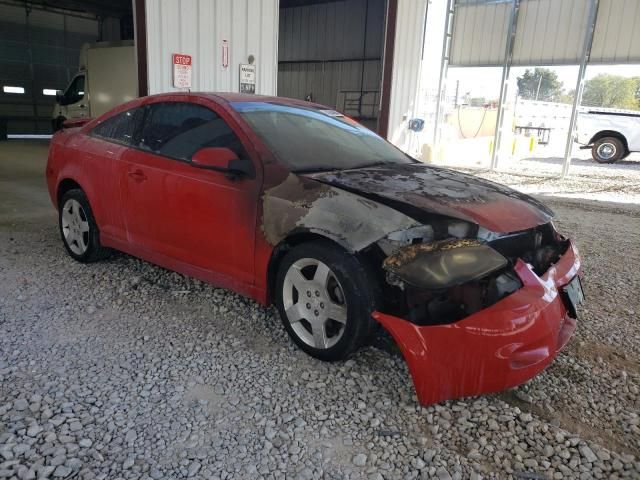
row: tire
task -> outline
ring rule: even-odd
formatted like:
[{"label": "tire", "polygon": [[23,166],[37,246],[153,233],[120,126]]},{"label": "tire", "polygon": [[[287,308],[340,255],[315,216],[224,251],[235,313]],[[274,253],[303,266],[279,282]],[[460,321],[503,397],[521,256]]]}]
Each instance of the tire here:
[{"label": "tire", "polygon": [[86,195],[81,189],[73,189],[66,192],[61,199],[59,209],[59,231],[67,253],[75,260],[82,263],[91,263],[107,258],[111,253],[110,249],[101,246],[99,239],[99,230]]},{"label": "tire", "polygon": [[296,345],[309,355],[324,361],[338,361],[346,358],[364,344],[375,328],[375,323],[371,316],[372,311],[376,309],[380,291],[378,285],[372,279],[377,277],[356,257],[328,241],[314,241],[297,246],[287,253],[280,263],[275,288],[276,303],[283,325]]},{"label": "tire", "polygon": [[597,140],[592,147],[592,157],[596,162],[608,164],[613,163],[624,157],[626,152],[626,148],[621,140],[615,137],[604,137]]}]

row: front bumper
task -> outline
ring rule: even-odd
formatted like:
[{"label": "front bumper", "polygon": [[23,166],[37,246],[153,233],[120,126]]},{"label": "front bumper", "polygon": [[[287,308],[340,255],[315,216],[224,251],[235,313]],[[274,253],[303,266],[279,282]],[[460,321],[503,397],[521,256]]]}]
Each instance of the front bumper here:
[{"label": "front bumper", "polygon": [[387,329],[397,342],[408,365],[420,403],[426,405],[456,398],[500,391],[526,382],[545,368],[566,344],[576,328],[576,320],[570,317],[560,292],[561,287],[569,283],[581,270],[581,262],[576,248],[570,243],[566,252],[542,277],[538,277],[527,264],[519,259],[514,269],[522,281],[523,287],[491,306],[452,324],[429,326],[419,326],[397,317],[378,312],[373,312],[373,317]]}]

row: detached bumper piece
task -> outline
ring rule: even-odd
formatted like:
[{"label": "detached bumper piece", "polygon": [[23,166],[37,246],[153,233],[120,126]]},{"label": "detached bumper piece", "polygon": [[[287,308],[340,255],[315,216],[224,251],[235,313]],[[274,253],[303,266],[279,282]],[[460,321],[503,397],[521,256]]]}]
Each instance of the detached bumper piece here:
[{"label": "detached bumper piece", "polygon": [[522,384],[542,371],[566,344],[576,328],[575,307],[566,292],[575,289],[579,279],[572,282],[582,268],[576,247],[570,244],[563,256],[540,277],[522,260],[517,261],[514,270],[523,283],[523,287],[487,308],[456,322],[444,325],[420,326],[397,317],[375,311],[373,317],[387,329],[397,342],[408,365],[420,404],[427,405],[466,396],[472,396],[499,391]]}]

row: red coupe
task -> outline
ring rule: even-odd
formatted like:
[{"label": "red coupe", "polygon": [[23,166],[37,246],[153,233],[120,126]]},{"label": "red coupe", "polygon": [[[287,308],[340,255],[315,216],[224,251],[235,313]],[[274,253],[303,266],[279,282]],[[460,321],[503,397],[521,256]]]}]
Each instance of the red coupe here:
[{"label": "red coupe", "polygon": [[581,264],[575,246],[555,230],[552,211],[531,197],[483,179],[419,163],[355,121],[321,105],[281,98],[231,94],[181,93],[139,98],[85,124],[72,126],[56,134],[51,143],[46,174],[51,198],[59,213],[59,228],[65,248],[73,259],[87,263],[105,258],[112,248],[251,297],[265,306],[275,302],[290,338],[309,355],[328,361],[343,359],[365,343],[379,322],[393,335],[407,361],[419,399],[424,404],[503,389],[523,383],[546,367],[567,342],[576,327],[576,308],[583,298],[579,275]]}]

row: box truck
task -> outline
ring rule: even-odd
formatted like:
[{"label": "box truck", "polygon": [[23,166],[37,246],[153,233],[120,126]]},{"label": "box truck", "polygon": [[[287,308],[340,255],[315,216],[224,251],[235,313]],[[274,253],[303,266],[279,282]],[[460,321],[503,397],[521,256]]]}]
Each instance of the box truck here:
[{"label": "box truck", "polygon": [[60,129],[66,120],[77,120],[93,118],[99,116],[117,105],[137,97],[137,71],[135,55],[135,49],[133,41],[123,41],[119,42],[101,42],[82,45],[79,60],[79,70],[74,76],[66,89],[57,92],[52,121],[54,132]]}]

